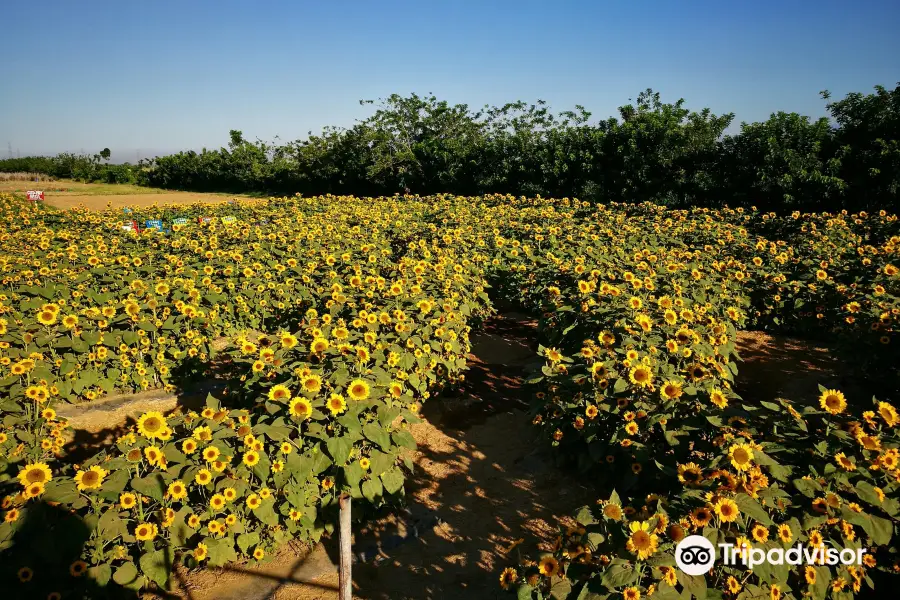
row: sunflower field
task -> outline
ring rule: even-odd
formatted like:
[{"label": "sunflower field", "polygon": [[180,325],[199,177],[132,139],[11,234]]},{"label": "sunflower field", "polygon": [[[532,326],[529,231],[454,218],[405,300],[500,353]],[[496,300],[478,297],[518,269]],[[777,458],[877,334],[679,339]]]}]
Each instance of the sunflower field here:
[{"label": "sunflower field", "polygon": [[[511,565],[499,575],[501,586],[525,598],[846,597],[895,569],[894,532],[900,510],[900,417],[894,407],[900,364],[900,224],[893,214],[768,214],[753,210],[672,210],[650,204],[606,204],[507,196],[363,197],[282,198],[215,205],[134,209],[126,218],[170,223],[166,230],[124,231],[122,212],[57,211],[5,195],[0,203],[0,580],[22,598],[101,597],[115,589],[167,588],[174,567],[266,562],[286,540],[315,541],[332,528],[337,495],[349,492],[364,510],[401,501],[415,443],[409,431],[423,402],[464,380],[471,335],[502,301],[537,315],[543,368],[529,381],[534,426],[572,471],[596,482],[598,503],[575,515],[581,525],[561,532],[555,553]],[[832,340],[850,368],[878,388],[878,398],[852,398],[823,387],[820,397],[747,403],[733,390],[740,360],[733,341],[741,329],[764,329]],[[57,410],[61,404],[90,402],[108,394],[155,389],[178,390],[216,371],[227,387],[200,409],[145,413],[110,445],[84,459]],[[694,532],[713,541],[768,547],[798,543],[871,550],[860,567],[717,567],[705,576],[688,577],[674,568],[673,545]]]}]

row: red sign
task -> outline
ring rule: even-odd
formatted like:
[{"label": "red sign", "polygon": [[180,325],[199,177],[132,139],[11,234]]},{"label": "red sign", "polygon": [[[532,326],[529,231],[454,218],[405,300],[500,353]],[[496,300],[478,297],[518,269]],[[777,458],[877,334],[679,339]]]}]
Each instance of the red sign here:
[{"label": "red sign", "polygon": [[28,200],[32,202],[43,201],[45,200],[44,191],[40,191],[30,190],[26,192],[27,194]]}]

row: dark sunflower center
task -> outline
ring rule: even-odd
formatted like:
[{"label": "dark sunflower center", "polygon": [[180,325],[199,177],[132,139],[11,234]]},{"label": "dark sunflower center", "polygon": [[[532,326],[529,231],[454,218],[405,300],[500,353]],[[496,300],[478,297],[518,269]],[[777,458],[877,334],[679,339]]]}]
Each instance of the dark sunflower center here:
[{"label": "dark sunflower center", "polygon": [[45,476],[43,472],[39,469],[30,469],[26,475],[26,479],[31,483],[41,483],[45,481]]},{"label": "dark sunflower center", "polygon": [[650,537],[648,533],[642,530],[639,530],[632,535],[632,542],[636,549],[645,549],[649,547],[650,543]]}]

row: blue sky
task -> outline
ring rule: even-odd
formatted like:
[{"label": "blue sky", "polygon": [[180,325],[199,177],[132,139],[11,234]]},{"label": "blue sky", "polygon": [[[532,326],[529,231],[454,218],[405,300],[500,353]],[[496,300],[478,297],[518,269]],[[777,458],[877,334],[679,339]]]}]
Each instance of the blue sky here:
[{"label": "blue sky", "polygon": [[900,79],[900,3],[895,0],[718,2],[661,0],[536,2],[530,0],[382,1],[249,2],[50,0],[39,2],[6,2],[0,8],[7,34],[0,63],[0,158],[7,155],[7,141],[23,155],[112,148],[115,158],[133,160],[138,149],[144,154],[225,145],[229,128],[241,129],[248,138],[296,140],[327,125],[348,125],[372,112],[357,100],[415,92],[476,106],[542,98],[560,111],[582,103],[596,119],[607,118],[644,88],[653,87],[669,102],[684,96],[688,107],[736,113],[736,121],[763,119],[778,109],[822,117],[825,108],[817,92],[829,88],[838,98],[851,91],[869,92],[876,83],[893,87]]}]

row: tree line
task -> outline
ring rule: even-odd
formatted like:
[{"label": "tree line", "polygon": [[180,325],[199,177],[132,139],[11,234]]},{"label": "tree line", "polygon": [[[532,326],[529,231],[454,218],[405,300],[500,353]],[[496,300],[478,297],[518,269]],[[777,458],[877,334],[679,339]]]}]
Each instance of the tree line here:
[{"label": "tree line", "polygon": [[672,206],[755,206],[765,210],[900,210],[900,83],[892,90],[878,85],[872,94],[852,93],[836,102],[822,92],[829,117],[815,119],[795,113],[777,112],[764,122],[742,123],[737,134],[725,134],[735,115],[686,109],[683,99],[669,104],[650,88],[618,110],[618,116],[594,122],[582,106],[555,114],[545,102],[517,102],[475,110],[464,104],[452,105],[431,95],[394,95],[378,101],[361,101],[376,106],[373,115],[347,128],[329,127],[302,140],[279,144],[246,140],[241,132],[232,129],[227,147],[199,152],[188,151],[125,165],[107,165],[92,157],[67,155],[0,160],[0,171],[30,171],[94,181],[131,182],[154,187],[197,191],[365,195],[450,193],[476,195],[494,192],[622,202],[652,201]]}]

